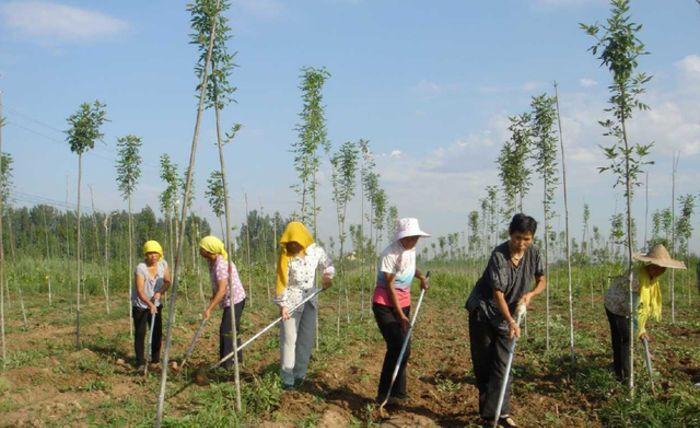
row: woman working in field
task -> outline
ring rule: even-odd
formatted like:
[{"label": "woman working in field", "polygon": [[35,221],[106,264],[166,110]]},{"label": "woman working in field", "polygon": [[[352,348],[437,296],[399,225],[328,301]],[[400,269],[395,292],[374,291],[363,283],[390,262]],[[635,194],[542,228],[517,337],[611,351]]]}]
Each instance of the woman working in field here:
[{"label": "woman working in field", "polygon": [[[495,418],[500,417],[499,426],[512,427],[518,426],[510,415],[509,405],[510,381],[506,389],[501,415],[496,415],[500,390],[504,377],[512,338],[520,336],[520,329],[513,316],[518,305],[523,304],[528,307],[532,298],[543,292],[546,286],[545,267],[538,248],[533,244],[537,223],[534,218],[523,214],[515,214],[509,226],[509,240],[499,245],[493,250],[487,266],[470,295],[465,306],[468,312],[471,355],[479,394],[479,412],[485,425],[492,426]],[[533,281],[537,282],[535,288],[529,292],[530,286]]]},{"label": "woman working in field", "polygon": [[[162,308],[161,299],[171,282],[170,275],[167,262],[163,258],[163,251],[161,245],[156,241],[151,240],[146,242],[143,247],[144,261],[138,264],[134,273],[134,280],[135,286],[132,290],[131,296],[132,306],[132,313],[135,329],[135,343],[136,365],[141,371],[146,363],[155,364],[159,363],[162,338]],[[151,346],[151,361],[146,362],[144,356],[144,344],[147,328],[151,328],[152,314],[155,314],[155,321]]]},{"label": "woman working in field", "polygon": [[[662,301],[660,285],[660,278],[667,268],[676,269],[686,269],[684,262],[673,260],[663,245],[657,244],[646,254],[637,254],[633,258],[641,262],[632,269],[632,280],[634,316],[634,323],[640,339],[649,340],[649,336],[646,330],[646,323],[649,318],[653,318],[658,322],[661,318],[661,307]],[[618,381],[625,381],[629,376],[630,354],[630,315],[629,278],[626,274],[613,279],[613,283],[608,289],[604,297],[604,305],[611,329],[614,369]]]},{"label": "woman working in field", "polygon": [[277,268],[276,293],[275,301],[279,305],[282,322],[280,331],[281,377],[283,389],[293,389],[305,378],[315,336],[318,306],[317,296],[310,300],[294,311],[289,311],[315,292],[314,283],[317,267],[322,267],[322,283],[324,289],[328,288],[335,273],[331,260],[322,247],[314,243],[312,235],[302,223],[294,221],[287,225],[279,241],[281,245]]},{"label": "woman working in field", "polygon": [[[214,236],[208,236],[201,239],[199,245],[199,254],[208,261],[212,291],[212,296],[208,305],[203,314],[203,319],[209,319],[212,310],[218,305],[223,311],[219,332],[219,355],[221,360],[234,351],[231,317],[231,306],[233,306],[236,331],[240,332],[240,319],[245,305],[246,295],[235,265],[229,258],[223,242]],[[221,365],[228,369],[235,362],[230,358]],[[238,361],[242,363],[242,352],[238,352]],[[237,346],[241,344],[238,336]],[[233,290],[233,297],[231,291],[231,283]]]},{"label": "woman working in field", "polygon": [[406,367],[410,352],[408,347],[400,364],[396,380],[391,391],[389,391],[392,375],[398,361],[400,353],[410,325],[409,317],[411,301],[410,288],[414,277],[419,278],[422,289],[429,289],[427,279],[416,267],[416,253],[415,248],[419,238],[431,236],[421,230],[417,218],[404,218],[399,220],[393,242],[383,251],[379,259],[377,270],[376,286],[372,300],[372,308],[376,322],[386,343],[386,350],[378,387],[377,401],[382,402],[389,393],[389,404],[399,404],[407,398],[406,383]]}]

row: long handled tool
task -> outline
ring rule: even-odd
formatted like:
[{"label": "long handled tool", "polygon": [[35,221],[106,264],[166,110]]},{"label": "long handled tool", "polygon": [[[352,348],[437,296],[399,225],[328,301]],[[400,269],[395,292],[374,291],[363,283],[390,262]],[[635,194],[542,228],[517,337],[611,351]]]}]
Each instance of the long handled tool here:
[{"label": "long handled tool", "polygon": [[653,369],[651,359],[651,354],[648,341],[646,337],[642,337],[642,341],[644,348],[645,361],[650,379],[651,388],[652,390],[652,394],[656,394],[654,382],[653,377]]},{"label": "long handled tool", "polygon": [[[401,349],[396,365],[394,369],[389,387],[385,398],[379,408],[379,412],[382,416],[384,413],[384,407],[388,401],[395,382],[404,356],[407,349],[410,338],[412,334],[413,328],[417,318],[426,290],[422,288],[415,311]],[[427,272],[426,279],[430,277],[430,272]]]},{"label": "long handled tool", "polygon": [[[259,332],[240,345],[236,350],[230,353],[224,357],[210,368],[211,369],[218,367],[226,361],[233,357],[235,353],[240,351],[265,333],[277,324],[283,320],[281,316],[274,321],[268,325]],[[297,309],[301,307],[307,302],[316,296],[325,289],[318,289],[313,293],[303,300],[298,304],[289,310],[290,317]]]},{"label": "long handled tool", "polygon": [[195,345],[198,339],[202,333],[207,320],[205,317],[200,322],[196,331],[189,345],[185,356],[183,359],[181,364],[179,368],[181,370],[185,365],[187,361],[191,356],[194,350]]},{"label": "long handled tool", "polygon": [[152,351],[153,337],[155,324],[156,312],[151,315],[151,322],[150,327],[148,344],[147,353],[147,360],[144,369],[144,375],[148,375],[148,367],[151,362],[152,356]]},{"label": "long handled tool", "polygon": [[[499,421],[507,387],[513,360],[517,337],[514,337],[511,344],[507,363],[505,371],[505,375],[500,389],[498,403],[494,417],[494,428],[498,428]],[[516,323],[519,327],[527,311],[525,305],[519,304],[516,310]]]}]

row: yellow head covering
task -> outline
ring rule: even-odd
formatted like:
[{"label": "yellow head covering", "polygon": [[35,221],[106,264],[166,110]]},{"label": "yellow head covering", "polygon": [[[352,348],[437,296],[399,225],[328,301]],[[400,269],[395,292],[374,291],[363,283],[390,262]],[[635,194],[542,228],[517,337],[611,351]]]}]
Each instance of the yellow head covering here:
[{"label": "yellow head covering", "polygon": [[163,251],[161,246],[157,241],[153,240],[148,240],[150,241],[145,242],[143,246],[143,255],[145,256],[149,253],[158,253],[162,259],[163,255]]},{"label": "yellow head covering", "polygon": [[302,246],[304,252],[314,241],[313,237],[307,228],[301,222],[291,221],[286,227],[280,238],[279,242],[281,246],[277,267],[276,292],[277,297],[281,297],[287,286],[288,280],[288,267],[291,257],[287,253],[285,244],[289,242],[295,242]]},{"label": "yellow head covering", "polygon": [[637,322],[639,334],[647,332],[645,327],[647,319],[652,318],[657,321],[661,321],[662,307],[662,297],[659,280],[660,276],[651,279],[644,265],[637,266],[636,272],[639,283],[639,303],[637,309]]},{"label": "yellow head covering", "polygon": [[218,238],[214,236],[206,236],[199,241],[199,247],[209,253],[214,254],[220,255],[226,260],[228,260],[228,254],[226,250],[223,242]]}]

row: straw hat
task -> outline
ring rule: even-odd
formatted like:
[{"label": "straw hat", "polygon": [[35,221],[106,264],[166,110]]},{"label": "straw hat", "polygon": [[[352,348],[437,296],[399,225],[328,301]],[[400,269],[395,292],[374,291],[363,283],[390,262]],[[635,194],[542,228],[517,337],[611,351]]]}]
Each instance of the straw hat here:
[{"label": "straw hat", "polygon": [[686,269],[684,262],[672,259],[665,247],[661,243],[653,246],[647,254],[643,254],[639,253],[634,255],[633,258],[640,261],[656,265],[662,267],[676,269]]},{"label": "straw hat", "polygon": [[430,235],[420,229],[419,223],[416,218],[402,218],[397,221],[396,233],[395,234],[394,241],[397,241],[403,238],[408,237],[414,236],[425,237],[429,237]]}]

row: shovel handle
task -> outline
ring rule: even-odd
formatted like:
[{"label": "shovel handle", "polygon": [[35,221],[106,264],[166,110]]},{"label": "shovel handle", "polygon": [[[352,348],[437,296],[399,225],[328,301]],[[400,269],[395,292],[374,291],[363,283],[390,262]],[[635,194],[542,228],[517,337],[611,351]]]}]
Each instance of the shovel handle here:
[{"label": "shovel handle", "polygon": [[180,368],[184,367],[187,361],[191,356],[193,352],[196,343],[202,332],[207,320],[205,317],[200,322],[198,327],[190,343],[186,354],[181,364]]}]

